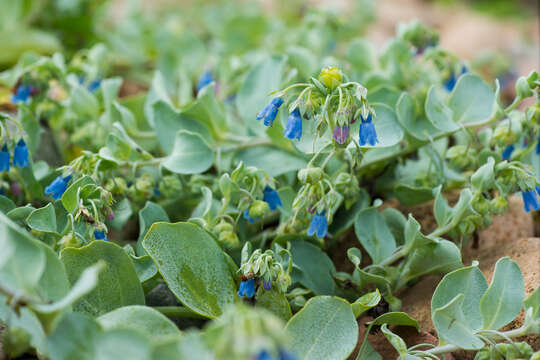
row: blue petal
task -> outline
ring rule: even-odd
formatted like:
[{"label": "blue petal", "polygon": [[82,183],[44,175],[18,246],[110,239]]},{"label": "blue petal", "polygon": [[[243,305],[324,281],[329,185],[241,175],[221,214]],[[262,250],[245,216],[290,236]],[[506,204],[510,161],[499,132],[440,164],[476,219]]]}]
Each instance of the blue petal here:
[{"label": "blue petal", "polygon": [[328,231],[328,225],[327,220],[325,215],[325,211],[321,212],[323,213],[317,213],[313,216],[309,227],[307,233],[308,236],[312,236],[316,234],[318,238],[323,238],[327,235]]},{"label": "blue petal", "polygon": [[93,81],[88,85],[88,90],[93,93],[94,92],[101,86],[101,81],[102,80],[98,79]]},{"label": "blue petal", "polygon": [[0,171],[9,171],[10,167],[10,155],[6,145],[5,144],[0,152]]},{"label": "blue petal", "polygon": [[254,360],[274,360],[274,357],[266,350],[261,350],[254,358]]},{"label": "blue petal", "polygon": [[104,230],[94,230],[94,236],[96,240],[102,240],[107,241],[107,238],[105,233]]},{"label": "blue petal", "polygon": [[275,210],[280,206],[282,206],[282,202],[277,191],[273,189],[268,186],[266,186],[263,192],[263,200],[268,203],[271,210]]},{"label": "blue petal", "polygon": [[376,145],[379,141],[378,141],[375,127],[373,123],[371,114],[370,113],[366,121],[361,116],[361,122],[359,132],[359,142],[362,147],[368,144],[372,146]]},{"label": "blue petal", "polygon": [[537,141],[536,150],[536,154],[540,154],[540,136]]},{"label": "blue petal", "polygon": [[253,278],[246,281],[242,281],[239,288],[238,292],[238,296],[243,297],[252,298],[255,294],[255,282],[254,278]]},{"label": "blue petal", "polygon": [[66,190],[68,186],[68,183],[71,178],[71,174],[65,177],[63,177],[60,175],[51,182],[45,189],[45,193],[46,195],[50,195],[52,196],[54,200],[58,200],[63,195]]},{"label": "blue petal", "polygon": [[283,349],[280,349],[279,352],[279,360],[297,360],[297,357],[289,352]]},{"label": "blue petal", "polygon": [[265,280],[264,279],[263,284],[264,289],[268,291],[269,290],[272,288],[272,282],[271,280],[267,281]]},{"label": "blue petal", "polygon": [[11,103],[16,104],[20,102],[26,102],[29,98],[31,94],[31,87],[28,85],[19,85],[16,90],[15,94],[11,94]]},{"label": "blue petal", "polygon": [[502,159],[505,160],[510,160],[512,154],[515,148],[516,147],[512,144],[507,146],[502,153]]},{"label": "blue petal", "polygon": [[284,136],[291,140],[295,139],[300,140],[302,133],[302,119],[298,108],[297,108],[289,115],[285,130],[284,131]]},{"label": "blue petal", "polygon": [[524,203],[524,208],[526,212],[535,211],[539,209],[540,209],[540,204],[538,200],[537,194],[535,190],[528,190],[522,192],[522,195]]},{"label": "blue petal", "polygon": [[203,73],[200,77],[197,84],[197,92],[198,92],[203,88],[213,82],[214,80],[212,73],[208,70],[204,72]]},{"label": "blue petal", "polygon": [[28,149],[23,139],[20,139],[16,146],[15,145],[13,160],[13,165],[16,166],[23,168],[28,166]]},{"label": "blue petal", "polygon": [[246,209],[243,214],[244,219],[246,219],[249,223],[253,223],[257,220],[259,219],[257,218],[252,218],[249,214],[249,209]]},{"label": "blue petal", "polygon": [[265,106],[257,115],[256,120],[263,120],[265,126],[271,127],[276,117],[280,107],[283,103],[283,99],[279,97],[272,99],[271,103]]}]

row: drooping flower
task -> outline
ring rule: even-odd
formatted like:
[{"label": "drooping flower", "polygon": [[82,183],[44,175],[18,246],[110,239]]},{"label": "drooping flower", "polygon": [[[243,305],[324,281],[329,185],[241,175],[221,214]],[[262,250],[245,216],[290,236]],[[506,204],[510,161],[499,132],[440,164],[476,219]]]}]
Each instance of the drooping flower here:
[{"label": "drooping flower", "polygon": [[349,135],[349,127],[350,126],[347,125],[343,126],[338,126],[334,128],[333,133],[333,138],[338,144],[342,145],[346,142]]},{"label": "drooping flower", "polygon": [[201,75],[198,80],[197,86],[196,88],[197,92],[198,92],[206,86],[213,82],[214,80],[212,73],[208,69],[201,74]]},{"label": "drooping flower", "polygon": [[241,282],[240,285],[238,292],[238,296],[243,297],[252,298],[255,294],[255,280],[256,279],[252,278],[251,279],[244,281]]},{"label": "drooping flower", "polygon": [[272,280],[267,280],[269,281],[263,280],[263,285],[264,289],[268,291],[269,290],[272,288]]},{"label": "drooping flower", "polygon": [[99,88],[101,85],[101,79],[95,79],[97,80],[93,80],[88,86],[88,90],[93,93],[94,92],[99,89]]},{"label": "drooping flower", "polygon": [[51,182],[45,189],[45,193],[46,195],[50,195],[52,196],[54,200],[58,200],[63,195],[66,190],[68,186],[68,184],[71,178],[71,175],[64,177],[60,175]]},{"label": "drooping flower", "polygon": [[280,97],[275,98],[258,113],[256,119],[259,120],[263,120],[265,126],[272,127],[274,121],[276,117],[280,107],[283,103],[283,99]]},{"label": "drooping flower", "polygon": [[277,191],[268,186],[266,186],[263,192],[263,200],[267,203],[272,211],[277,209],[280,206],[282,206],[282,202]]},{"label": "drooping flower", "polygon": [[107,237],[106,236],[105,231],[102,229],[98,229],[94,230],[94,236],[96,240],[99,240],[108,241]]},{"label": "drooping flower", "polygon": [[322,211],[324,212],[318,213],[318,212],[313,216],[309,227],[307,231],[307,236],[311,236],[315,234],[319,238],[323,238],[327,235],[328,231],[328,225],[327,220],[325,214],[326,211]]},{"label": "drooping flower", "polygon": [[512,145],[509,145],[503,150],[502,155],[502,159],[505,160],[510,160],[512,154],[515,149],[515,147],[512,143]]},{"label": "drooping flower", "polygon": [[13,158],[13,166],[17,166],[22,168],[28,166],[28,149],[26,144],[25,141],[21,138],[18,142],[16,146],[15,146]]},{"label": "drooping flower", "polygon": [[17,88],[16,87],[15,94],[11,94],[11,101],[14,105],[15,104],[23,102],[23,103],[27,102],[31,95],[31,86],[29,85],[24,85],[20,84]]},{"label": "drooping flower", "polygon": [[285,137],[291,140],[295,139],[300,140],[302,133],[302,120],[301,115],[298,108],[295,108],[291,114],[289,115],[287,123],[284,132]]},{"label": "drooping flower", "polygon": [[538,196],[537,191],[536,189],[531,189],[526,191],[522,191],[522,195],[524,204],[524,208],[526,212],[530,212],[531,210],[535,211],[539,209],[540,209],[540,204],[538,200]]},{"label": "drooping flower", "polygon": [[536,154],[540,154],[540,136],[537,141],[536,149],[534,150],[536,150]]},{"label": "drooping flower", "polygon": [[5,146],[5,143],[0,152],[0,171],[9,171],[10,167],[10,155],[6,144]]},{"label": "drooping flower", "polygon": [[258,218],[254,218],[249,215],[249,209],[246,209],[243,214],[244,219],[246,219],[249,223],[253,223],[258,220]]},{"label": "drooping flower", "polygon": [[365,120],[361,114],[361,122],[359,132],[359,142],[361,146],[368,144],[373,146],[379,142],[377,138],[376,130],[374,125],[372,121],[372,115],[371,112]]}]

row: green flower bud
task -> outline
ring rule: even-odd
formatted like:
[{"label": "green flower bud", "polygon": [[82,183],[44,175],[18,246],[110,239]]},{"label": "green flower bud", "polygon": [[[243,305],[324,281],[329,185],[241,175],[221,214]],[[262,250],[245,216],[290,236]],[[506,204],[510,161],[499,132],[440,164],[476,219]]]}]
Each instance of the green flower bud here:
[{"label": "green flower bud", "polygon": [[517,142],[522,132],[522,125],[519,116],[510,116],[509,118],[502,121],[498,124],[494,131],[493,137],[499,144],[504,146],[513,144]]},{"label": "green flower bud", "polygon": [[233,231],[233,225],[225,220],[221,220],[214,228],[214,229],[216,233],[220,233],[226,231]]},{"label": "green flower bud", "polygon": [[231,248],[237,247],[240,243],[238,237],[235,232],[231,231],[221,231],[219,235],[218,239],[220,243],[223,243],[226,247]]},{"label": "green flower bud", "polygon": [[169,198],[174,197],[178,197],[180,191],[182,187],[180,180],[177,175],[167,175],[162,178],[160,182],[158,187],[159,191],[164,197]]},{"label": "green flower bud", "polygon": [[465,145],[455,145],[448,149],[446,153],[446,157],[450,162],[451,165],[456,168],[465,168],[469,166],[474,163],[476,156],[476,151],[472,148]]},{"label": "green flower bud", "polygon": [[491,200],[490,203],[491,212],[496,215],[501,214],[508,210],[509,206],[508,205],[508,201],[503,197],[498,196]]},{"label": "green flower bud", "polygon": [[29,349],[30,345],[30,335],[23,329],[19,327],[11,327],[4,330],[3,335],[3,346],[6,352],[10,358],[15,358],[25,353]]},{"label": "green flower bud", "polygon": [[257,200],[252,203],[252,204],[249,209],[249,216],[252,218],[259,218],[265,215],[269,210],[269,205],[265,201]]},{"label": "green flower bud", "polygon": [[114,177],[116,178],[109,179],[105,185],[105,189],[111,193],[115,195],[124,195],[127,190],[127,184],[124,178],[118,177]]},{"label": "green flower bud", "polygon": [[318,78],[319,81],[327,87],[333,90],[334,89],[339,85],[342,83],[342,74],[340,70],[336,67],[334,66],[331,66],[324,68],[321,72]]},{"label": "green flower bud", "polygon": [[284,331],[284,326],[283,321],[272,313],[259,307],[252,307],[241,304],[237,304],[229,306],[222,315],[214,321],[210,322],[205,332],[211,334],[212,342],[212,349],[215,356],[216,360],[230,359],[247,360],[254,359],[263,349],[277,358],[278,349],[288,348],[287,343],[287,337]]},{"label": "green flower bud", "polygon": [[147,197],[149,197],[154,192],[155,184],[154,180],[151,175],[147,174],[144,174],[139,178],[135,181],[135,185],[134,185],[136,192]]},{"label": "green flower bud", "polygon": [[485,197],[481,196],[475,198],[472,205],[473,205],[474,210],[476,211],[480,214],[485,214],[489,212],[490,208],[491,208],[490,203]]},{"label": "green flower bud", "polygon": [[73,235],[73,233],[68,233],[61,238],[58,243],[62,249],[63,248],[72,247],[76,248],[80,247],[81,243],[80,239]]},{"label": "green flower bud", "polygon": [[301,169],[298,173],[298,178],[301,183],[306,184],[306,183],[313,184],[319,182],[323,176],[323,170],[319,167],[307,167],[309,168]]},{"label": "green flower bud", "polygon": [[286,293],[288,287],[291,285],[292,281],[291,277],[284,271],[282,271],[277,275],[276,284],[281,293]]},{"label": "green flower bud", "polygon": [[519,77],[515,84],[515,89],[517,96],[523,99],[527,98],[533,95],[533,91],[530,86],[525,77],[521,76],[522,77]]}]

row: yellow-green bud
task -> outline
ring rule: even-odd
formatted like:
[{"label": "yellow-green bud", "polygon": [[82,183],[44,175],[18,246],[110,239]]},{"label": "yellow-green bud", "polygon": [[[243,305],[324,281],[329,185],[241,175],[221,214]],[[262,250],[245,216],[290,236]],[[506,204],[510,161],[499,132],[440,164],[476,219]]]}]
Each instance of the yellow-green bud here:
[{"label": "yellow-green bud", "polygon": [[214,228],[216,233],[220,233],[226,231],[233,231],[233,227],[232,224],[224,220],[221,220]]},{"label": "yellow-green bud", "polygon": [[239,240],[236,234],[232,231],[224,231],[219,234],[219,241],[229,248],[233,248],[239,245]]},{"label": "yellow-green bud", "polygon": [[533,95],[533,91],[530,86],[525,77],[521,76],[522,77],[519,77],[515,84],[515,91],[517,95],[518,96],[523,99],[527,98]]},{"label": "yellow-green bud", "polygon": [[321,180],[321,179],[323,175],[323,170],[319,167],[308,167],[310,168],[301,169],[298,173],[298,178],[301,183],[308,183],[312,184],[316,183]]},{"label": "yellow-green bud", "polygon": [[3,345],[6,352],[10,358],[14,358],[19,356],[23,354],[27,351],[30,346],[30,336],[24,329],[17,327],[11,327],[4,330],[3,337]]},{"label": "yellow-green bud", "polygon": [[169,198],[174,196],[178,196],[181,190],[182,186],[178,176],[174,175],[168,175],[163,177],[158,187],[159,191],[164,197]]},{"label": "yellow-green bud", "polygon": [[491,211],[495,214],[500,214],[508,210],[508,201],[503,197],[496,197],[490,201]]},{"label": "yellow-green bud", "polygon": [[321,72],[318,78],[319,81],[327,87],[333,90],[334,89],[339,85],[342,83],[342,74],[340,70],[336,67],[334,66],[331,66],[324,68]]},{"label": "yellow-green bud", "polygon": [[283,271],[278,274],[276,281],[277,285],[279,289],[282,293],[286,293],[287,288],[291,285],[292,281],[291,277],[285,272]]},{"label": "yellow-green bud", "polygon": [[61,238],[58,243],[59,244],[61,248],[74,247],[79,247],[81,244],[80,240],[75,236],[74,237],[73,233],[68,233]]},{"label": "yellow-green bud", "polygon": [[269,207],[268,203],[265,202],[260,200],[255,200],[252,204],[249,209],[249,216],[252,218],[259,218],[263,216],[269,211]]},{"label": "yellow-green bud", "polygon": [[118,195],[122,195],[126,192],[127,188],[127,184],[124,178],[118,177],[114,177],[116,178],[110,179],[108,180],[105,186],[105,189],[113,194]]}]

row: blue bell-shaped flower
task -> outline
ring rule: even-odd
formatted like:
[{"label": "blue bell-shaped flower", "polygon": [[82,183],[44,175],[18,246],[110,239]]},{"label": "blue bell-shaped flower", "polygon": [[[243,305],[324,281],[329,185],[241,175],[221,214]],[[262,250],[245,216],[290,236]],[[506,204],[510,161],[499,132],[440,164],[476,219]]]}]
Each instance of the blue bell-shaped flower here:
[{"label": "blue bell-shaped flower", "polygon": [[277,209],[278,207],[282,206],[282,202],[277,191],[268,186],[266,186],[263,192],[263,199],[269,206],[272,211]]},{"label": "blue bell-shaped flower", "polygon": [[361,122],[359,132],[359,142],[361,146],[365,146],[367,143],[371,146],[375,145],[379,142],[377,138],[376,130],[372,120],[372,116],[371,112],[365,120],[361,114]]},{"label": "blue bell-shaped flower", "polygon": [[300,140],[302,133],[302,120],[301,115],[298,108],[295,108],[291,114],[289,115],[287,123],[284,132],[285,137],[291,140],[295,139]]},{"label": "blue bell-shaped flower", "polygon": [[530,189],[532,190],[522,191],[522,195],[524,204],[524,208],[526,212],[535,211],[539,209],[540,209],[540,204],[538,200],[538,195],[536,190],[534,189]]},{"label": "blue bell-shaped flower", "polygon": [[251,279],[244,281],[241,282],[240,285],[238,292],[238,296],[243,297],[252,298],[255,294],[255,280],[256,279],[252,278]]},{"label": "blue bell-shaped flower", "polygon": [[328,233],[328,225],[327,220],[325,214],[326,211],[324,211],[320,213],[317,213],[313,216],[309,227],[307,231],[307,235],[312,237],[315,233],[318,238],[324,238]]},{"label": "blue bell-shaped flower", "polygon": [[60,199],[66,190],[68,186],[68,184],[71,178],[71,175],[64,177],[60,175],[51,182],[45,189],[45,194],[48,195],[52,196],[54,200],[56,200]]},{"label": "blue bell-shaped flower", "polygon": [[256,120],[263,120],[265,126],[272,127],[274,121],[276,117],[280,107],[283,103],[283,99],[280,97],[275,98],[273,100],[260,111],[257,115]]},{"label": "blue bell-shaped flower", "polygon": [[10,167],[10,154],[8,150],[7,145],[5,145],[5,143],[0,152],[0,172],[7,171],[5,172],[9,171]]},{"label": "blue bell-shaped flower", "polygon": [[28,149],[26,144],[24,140],[21,138],[18,142],[16,146],[15,146],[13,158],[13,165],[19,167],[23,168],[28,166]]}]

